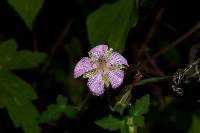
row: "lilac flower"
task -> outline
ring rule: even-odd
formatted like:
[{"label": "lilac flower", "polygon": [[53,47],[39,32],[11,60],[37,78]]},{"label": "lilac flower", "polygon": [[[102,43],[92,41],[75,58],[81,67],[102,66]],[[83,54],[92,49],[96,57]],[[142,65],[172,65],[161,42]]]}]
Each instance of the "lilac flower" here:
[{"label": "lilac flower", "polygon": [[74,71],[74,77],[77,78],[83,75],[83,78],[89,78],[88,81],[87,85],[92,93],[97,96],[99,96],[103,94],[105,90],[104,85],[107,87],[109,86],[109,81],[113,89],[115,89],[119,87],[122,83],[124,78],[124,71],[122,70],[121,69],[128,65],[127,60],[120,54],[116,52],[113,52],[111,48],[109,50],[107,45],[98,45],[90,50],[89,53],[89,58],[87,57],[83,57],[76,65]]}]

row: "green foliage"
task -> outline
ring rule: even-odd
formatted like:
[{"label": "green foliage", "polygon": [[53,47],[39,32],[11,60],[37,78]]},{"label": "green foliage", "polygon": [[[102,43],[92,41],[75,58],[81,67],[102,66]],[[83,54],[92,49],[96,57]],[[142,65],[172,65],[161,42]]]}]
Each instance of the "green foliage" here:
[{"label": "green foliage", "polygon": [[142,115],[148,112],[150,103],[150,96],[148,95],[146,95],[137,100],[134,107],[132,107],[131,111],[133,112],[131,113],[137,115],[138,114]]},{"label": "green foliage", "polygon": [[0,68],[9,63],[14,56],[15,53],[17,49],[17,44],[15,40],[11,39],[7,41],[0,45]]},{"label": "green foliage", "polygon": [[[136,101],[135,106],[131,106],[130,111],[130,113],[121,120],[121,119],[116,118],[111,115],[109,115],[109,116],[96,121],[95,124],[96,124],[104,129],[108,129],[111,131],[117,130],[120,129],[120,132],[123,133],[134,133],[135,131],[135,126],[138,126],[143,127],[144,125],[144,117],[143,115],[148,112],[150,103],[150,97],[149,95],[145,95]],[[128,97],[131,90],[132,85],[128,86],[127,85],[127,90],[124,92],[129,92],[129,93],[125,93],[125,99],[127,99],[127,95]],[[128,102],[129,104],[130,99],[128,98],[129,99]],[[113,110],[113,108],[110,109]],[[122,110],[121,114],[123,112]],[[128,100],[124,100],[126,101]],[[116,111],[115,109],[114,111]]]},{"label": "green foliage", "polygon": [[187,133],[199,133],[200,131],[200,118],[198,116],[194,115],[193,114],[192,120],[192,124]]},{"label": "green foliage", "polygon": [[125,122],[121,125],[120,130],[121,133],[132,133],[130,132],[129,132],[129,128],[127,124]]},{"label": "green foliage", "polygon": [[37,97],[31,86],[21,79],[10,72],[7,71],[3,69],[0,69],[0,103],[3,104],[2,106],[7,108],[9,115],[14,123],[16,127],[23,127],[24,131],[27,133],[39,133],[40,131],[40,129],[38,125],[37,119],[39,115],[37,110],[34,105],[29,101],[37,99]]},{"label": "green foliage", "polygon": [[7,67],[7,68],[11,70],[22,69],[27,69],[35,67],[39,66],[37,65],[43,62],[45,57],[46,57],[46,54],[39,52],[33,52],[25,50],[23,50],[18,52],[17,52],[13,58],[12,61],[10,61]]},{"label": "green foliage", "polygon": [[59,95],[56,100],[57,102],[56,104],[52,104],[48,105],[46,110],[41,114],[40,119],[40,123],[46,123],[50,121],[54,121],[59,119],[63,113],[68,117],[71,118],[75,118],[77,115],[77,110],[74,106],[67,104],[68,100],[67,98],[61,95]]},{"label": "green foliage", "polygon": [[88,36],[91,46],[92,47],[93,47],[97,44],[104,43],[106,42],[112,48],[120,52],[124,50],[126,38],[130,29],[131,28],[135,26],[138,20],[138,17],[136,9],[136,1],[134,0],[118,0],[113,3],[109,4],[107,3],[102,6],[98,9],[89,15],[87,19],[87,26]]},{"label": "green foliage", "polygon": [[124,122],[125,121],[121,121],[121,120],[116,118],[111,115],[107,116],[109,117],[105,117],[99,120],[95,121],[95,124],[103,128],[103,129],[107,129],[111,131],[117,130],[121,128],[123,126]]},{"label": "green foliage", "polygon": [[134,124],[138,126],[143,127],[144,125],[144,116],[140,115],[134,115],[133,118],[135,123]]},{"label": "green foliage", "polygon": [[8,2],[14,9],[24,21],[26,25],[27,25],[30,30],[32,30],[34,21],[37,16],[37,15],[42,7],[42,6],[44,2],[44,0],[8,0]]},{"label": "green foliage", "polygon": [[[31,68],[36,66],[44,60],[45,54],[41,53],[36,54],[29,51],[23,52],[25,51],[21,51],[17,52],[17,45],[16,41],[11,39],[7,41],[0,45],[0,107],[2,108],[6,108],[10,117],[14,123],[15,127],[22,127],[26,133],[38,133],[40,132],[40,128],[39,128],[37,119],[39,118],[39,114],[36,108],[31,102],[31,100],[35,100],[37,99],[37,95],[28,83],[18,77],[14,74],[7,70],[14,70],[18,69]],[[24,54],[27,53],[29,54]]]},{"label": "green foliage", "polygon": [[46,56],[46,54],[39,52],[33,52],[26,50],[16,51],[17,49],[17,44],[15,40],[11,39],[7,41],[0,45],[0,67],[3,67],[4,69],[13,70],[23,69],[27,69],[31,68],[36,67],[41,63],[43,62]]},{"label": "green foliage", "polygon": [[142,97],[136,101],[135,106],[132,106],[130,109],[130,114],[132,115],[133,119],[135,125],[139,126],[143,126],[144,124],[144,117],[142,115],[148,112],[150,103],[150,96],[148,95],[146,95]]}]

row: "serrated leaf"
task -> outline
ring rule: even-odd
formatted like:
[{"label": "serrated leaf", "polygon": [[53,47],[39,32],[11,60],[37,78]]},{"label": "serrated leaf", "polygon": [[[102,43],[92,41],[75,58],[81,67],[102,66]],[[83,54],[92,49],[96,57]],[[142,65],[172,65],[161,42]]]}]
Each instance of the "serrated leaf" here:
[{"label": "serrated leaf", "polygon": [[39,121],[41,123],[46,123],[50,121],[54,121],[58,120],[61,116],[63,114],[64,114],[68,117],[71,118],[75,118],[77,115],[77,111],[75,107],[71,105],[67,104],[67,98],[61,95],[58,95],[57,100],[56,98],[57,104],[50,104],[48,105],[46,110],[41,114]]},{"label": "serrated leaf", "polygon": [[36,67],[41,63],[43,62],[46,56],[46,54],[39,52],[32,52],[27,50],[23,50],[16,53],[16,54],[7,65],[7,69],[12,70],[23,69],[27,69],[31,68]]},{"label": "serrated leaf", "polygon": [[26,50],[16,51],[17,49],[17,42],[15,40],[11,39],[7,41],[0,45],[0,68],[11,70],[23,69],[27,69],[31,68],[36,67],[41,63],[43,62],[46,56],[46,54],[45,53],[37,52],[33,52]]},{"label": "serrated leaf", "polygon": [[40,129],[38,125],[37,119],[39,116],[39,114],[37,110],[34,105],[29,101],[37,98],[37,96],[29,84],[28,84],[24,81],[13,74],[5,70],[1,69],[0,72],[0,98],[1,102],[8,111],[8,113],[13,122],[16,127],[22,127],[25,132],[26,133],[39,133],[40,131]]},{"label": "serrated leaf", "polygon": [[65,98],[63,95],[58,95],[56,100],[59,105],[63,105],[67,104],[68,100],[66,96]]},{"label": "serrated leaf", "polygon": [[135,0],[117,0],[113,3],[107,3],[103,5],[98,9],[89,15],[87,19],[87,30],[89,39],[91,46],[92,47],[93,47],[97,44],[103,43],[107,42],[110,47],[120,52],[124,51],[125,43],[130,28],[135,26],[138,20],[138,17],[136,9],[136,4]]},{"label": "serrated leaf", "polygon": [[109,117],[105,117],[99,120],[95,121],[95,124],[103,128],[103,129],[107,129],[111,131],[114,131],[120,129],[123,124],[123,122],[119,119],[116,118],[111,115],[107,116]]},{"label": "serrated leaf", "polygon": [[52,104],[48,105],[46,110],[41,114],[39,121],[41,123],[46,123],[53,120],[54,121],[59,119],[62,114],[62,110],[60,108],[57,104]]},{"label": "serrated leaf", "polygon": [[4,67],[4,65],[8,63],[13,57],[16,52],[17,48],[17,44],[15,40],[11,39],[9,40],[8,40],[4,42],[2,42],[4,43],[0,45],[0,67]]},{"label": "serrated leaf", "polygon": [[76,118],[77,117],[77,113],[78,113],[76,108],[74,107],[76,106],[68,105],[67,104],[65,111],[64,109],[64,113],[67,117],[72,118]]},{"label": "serrated leaf", "polygon": [[194,115],[192,117],[192,124],[187,133],[199,133],[200,131],[200,118],[198,116]]},{"label": "serrated leaf", "polygon": [[41,9],[44,2],[44,0],[8,0],[8,2],[14,9],[24,21],[27,26],[30,30],[32,30],[34,21],[38,14],[40,10]]},{"label": "serrated leaf", "polygon": [[132,105],[131,110],[131,114],[135,116],[140,115],[142,115],[148,112],[150,103],[150,96],[148,95],[144,95],[146,96],[143,96],[139,99],[137,100],[134,107]]}]

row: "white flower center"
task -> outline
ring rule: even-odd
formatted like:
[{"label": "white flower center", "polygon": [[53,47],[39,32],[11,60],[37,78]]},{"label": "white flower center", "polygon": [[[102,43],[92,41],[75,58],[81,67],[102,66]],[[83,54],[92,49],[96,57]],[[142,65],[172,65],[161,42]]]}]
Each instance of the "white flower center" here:
[{"label": "white flower center", "polygon": [[96,65],[97,63],[97,68],[98,72],[102,73],[103,74],[108,74],[109,70],[110,72],[110,67],[111,67],[109,63],[107,63],[107,60],[103,57],[101,57],[97,60]]}]

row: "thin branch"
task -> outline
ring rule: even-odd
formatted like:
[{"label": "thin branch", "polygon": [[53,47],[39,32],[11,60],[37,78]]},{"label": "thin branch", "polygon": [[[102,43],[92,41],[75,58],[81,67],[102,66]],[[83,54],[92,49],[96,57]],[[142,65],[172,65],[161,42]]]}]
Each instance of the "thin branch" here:
[{"label": "thin branch", "polygon": [[41,75],[44,75],[46,72],[50,64],[51,60],[55,53],[62,43],[64,39],[67,35],[70,29],[71,25],[73,21],[74,20],[69,20],[64,28],[62,32],[57,40],[53,45],[45,62],[42,68],[41,69]]},{"label": "thin branch", "polygon": [[159,75],[156,76],[160,75],[158,76],[164,76],[165,75],[163,71],[159,68],[155,60],[156,59],[154,59],[147,53],[145,54],[148,60],[148,63],[149,61],[152,66],[154,70],[154,74],[155,72]]},{"label": "thin branch", "polygon": [[173,42],[167,47],[163,49],[162,49],[153,55],[152,58],[156,59],[156,58],[165,53],[172,48],[176,47],[176,46],[182,42],[189,37],[195,32],[199,29],[200,29],[200,22],[199,22],[187,32],[181,36]]},{"label": "thin branch", "polygon": [[164,13],[165,8],[161,8],[157,13],[154,21],[152,25],[147,34],[146,38],[145,38],[139,53],[139,56],[141,56],[144,51],[145,49],[146,51],[149,43],[152,39],[157,29],[162,17],[163,11]]}]

